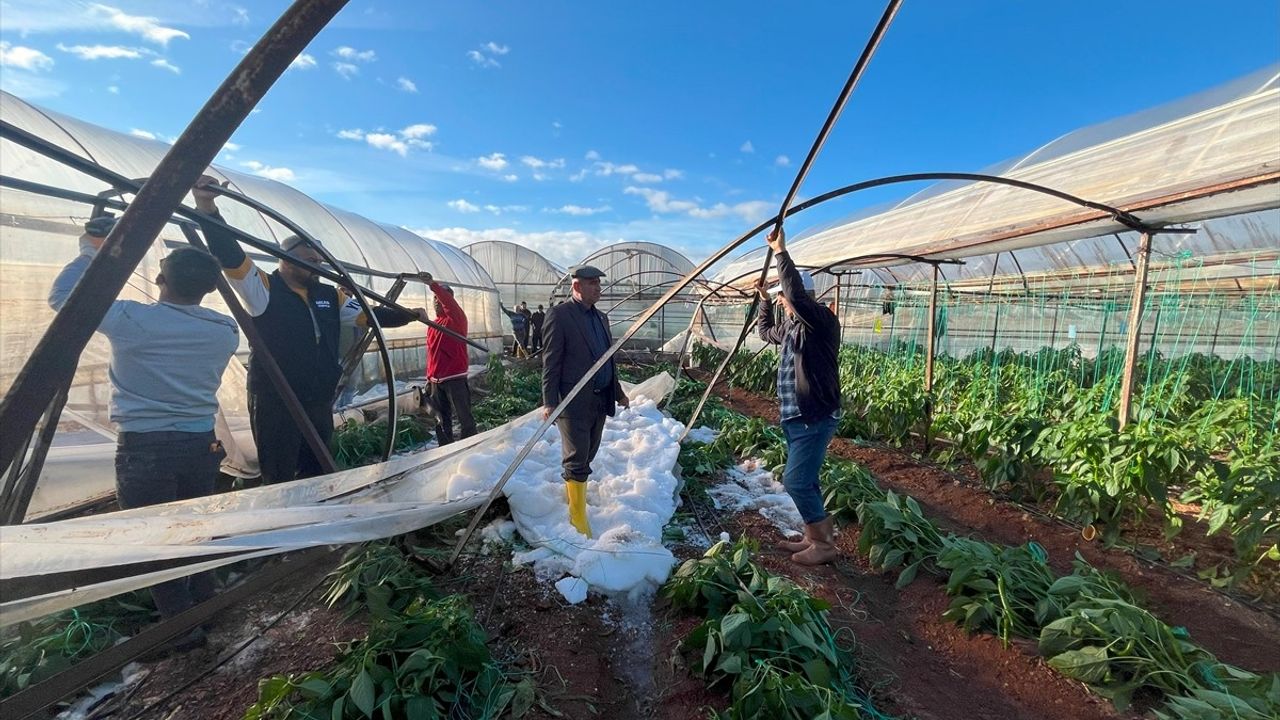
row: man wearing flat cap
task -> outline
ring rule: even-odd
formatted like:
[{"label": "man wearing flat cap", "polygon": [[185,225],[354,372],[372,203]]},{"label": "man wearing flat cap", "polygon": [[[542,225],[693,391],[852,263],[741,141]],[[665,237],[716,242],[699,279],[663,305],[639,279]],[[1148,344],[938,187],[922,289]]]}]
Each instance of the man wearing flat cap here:
[{"label": "man wearing flat cap", "polygon": [[[571,270],[573,300],[552,307],[547,313],[543,329],[543,416],[546,418],[612,344],[607,316],[595,307],[601,295],[601,279],[606,274],[594,266],[582,265]],[[571,525],[585,536],[593,537],[586,511],[587,503],[586,490],[591,471],[590,464],[598,450],[606,418],[614,414],[616,405],[629,406],[629,400],[623,391],[612,359],[594,375],[591,381],[571,402],[557,420],[562,446],[562,463]]]}]

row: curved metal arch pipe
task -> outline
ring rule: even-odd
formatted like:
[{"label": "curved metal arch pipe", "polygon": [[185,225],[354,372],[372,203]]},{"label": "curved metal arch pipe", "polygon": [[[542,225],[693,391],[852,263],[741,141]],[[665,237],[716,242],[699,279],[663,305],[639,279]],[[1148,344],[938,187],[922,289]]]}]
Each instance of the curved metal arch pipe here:
[{"label": "curved metal arch pipe", "polygon": [[[636,256],[643,256],[652,257],[674,267],[668,259],[652,251],[641,249],[629,249],[622,251],[624,255],[601,270],[606,274],[616,266]],[[566,281],[571,280],[571,270],[567,270],[553,287],[548,301],[554,301],[557,294]],[[630,274],[614,280],[610,285],[611,286],[622,279],[646,272],[658,272],[658,270],[646,270]],[[571,290],[566,293],[566,297],[571,296]],[[607,247],[600,250],[608,250]],[[590,254],[587,259],[591,259]]]},{"label": "curved metal arch pipe", "polygon": [[[137,194],[141,187],[139,183],[125,176],[72,153],[16,126],[0,119],[0,138],[7,139],[126,193]],[[171,213],[202,226],[213,225],[235,234],[238,240],[263,253],[278,259],[286,259],[287,255],[273,242],[268,242],[186,206],[179,204]],[[304,267],[321,277],[346,287],[350,282],[335,270],[291,259],[295,264]],[[426,320],[426,324],[485,353],[489,352],[488,348],[431,321]],[[404,311],[409,311],[394,301],[368,288],[360,286],[366,297],[377,301],[382,305]],[[350,269],[350,264],[341,263]]]}]

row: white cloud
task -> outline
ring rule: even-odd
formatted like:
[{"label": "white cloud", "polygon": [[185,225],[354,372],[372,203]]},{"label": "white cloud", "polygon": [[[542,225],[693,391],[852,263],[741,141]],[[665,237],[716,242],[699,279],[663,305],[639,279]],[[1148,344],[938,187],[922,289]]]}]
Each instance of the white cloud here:
[{"label": "white cloud", "polygon": [[154,133],[141,129],[133,128],[128,132],[132,136],[150,140],[154,140],[158,138]]},{"label": "white cloud", "polygon": [[526,233],[510,228],[475,229],[458,227],[440,228],[405,228],[419,235],[438,240],[460,247],[476,242],[489,240],[509,242],[535,250],[551,261],[566,266],[576,263],[593,252],[608,245],[627,240],[623,237],[605,237],[581,231],[551,231]]},{"label": "white cloud", "polygon": [[446,203],[449,208],[461,213],[475,213],[480,211],[480,207],[469,202],[464,199],[456,199]]},{"label": "white cloud", "polygon": [[254,160],[246,161],[240,163],[241,166],[247,168],[254,175],[282,182],[288,182],[296,179],[295,173],[290,169],[286,167],[273,167]]},{"label": "white cloud", "polygon": [[563,158],[559,158],[552,160],[545,160],[529,155],[525,155],[520,158],[521,163],[533,169],[560,169],[565,167],[566,162]]},{"label": "white cloud", "polygon": [[304,52],[300,54],[292,60],[288,68],[290,70],[296,69],[301,70],[306,70],[311,69],[317,66],[317,60],[313,55]]},{"label": "white cloud", "polygon": [[33,71],[49,70],[54,64],[53,59],[39,50],[23,46],[16,46],[7,41],[0,41],[0,66],[18,68]]},{"label": "white cloud", "polygon": [[189,33],[172,28],[161,26],[158,19],[154,17],[129,15],[116,8],[95,3],[91,8],[94,13],[105,17],[108,23],[122,31],[138,35],[147,41],[166,47],[169,41],[177,38],[190,39]]},{"label": "white cloud", "polygon": [[507,167],[508,162],[505,158],[505,154],[497,152],[495,152],[487,156],[475,159],[479,165],[487,169],[495,171],[500,171]]},{"label": "white cloud", "polygon": [[572,204],[568,204],[556,209],[548,209],[548,212],[563,214],[580,217],[585,216],[589,216],[612,211],[612,207],[607,205],[596,207],[586,207]]},{"label": "white cloud", "polygon": [[250,18],[247,9],[237,6],[230,6],[229,8],[232,14],[232,23],[236,25],[248,25],[250,22]]},{"label": "white cloud", "polygon": [[755,151],[754,147],[751,141],[747,140],[739,148],[740,152],[745,153],[754,153]]},{"label": "white cloud", "polygon": [[662,182],[664,178],[662,175],[650,173],[637,173],[632,176],[632,180],[639,183],[647,183],[649,184]]},{"label": "white cloud", "polygon": [[60,43],[56,47],[61,51],[75,55],[83,60],[114,59],[138,59],[149,52],[142,49],[123,46],[93,45],[88,46],[84,45],[67,46]]},{"label": "white cloud", "polygon": [[401,136],[410,139],[418,139],[431,136],[435,134],[437,130],[436,126],[430,124],[418,123],[406,127],[400,131]]},{"label": "white cloud", "polygon": [[775,159],[775,165],[781,167],[785,167],[790,165],[790,160],[788,156],[784,155],[778,155]]},{"label": "white cloud", "polygon": [[593,150],[589,150],[584,156],[586,160],[595,161],[601,159],[601,156],[597,151]]},{"label": "white cloud", "polygon": [[121,92],[119,86],[115,85],[111,85],[106,88],[108,93],[117,95]]},{"label": "white cloud", "polygon": [[631,164],[616,164],[609,162],[599,161],[594,164],[594,171],[597,176],[608,176],[616,174],[625,175],[631,175],[639,172],[638,166]]},{"label": "white cloud", "polygon": [[770,204],[764,201],[748,201],[731,205],[724,203],[717,203],[709,207],[703,207],[699,201],[675,199],[668,192],[646,187],[629,186],[624,189],[625,194],[643,197],[650,211],[661,214],[681,214],[700,219],[712,219],[730,216],[737,216],[749,222],[757,222],[769,216]]},{"label": "white cloud", "polygon": [[481,46],[481,49],[496,55],[504,55],[508,54],[510,50],[509,46],[501,45],[491,41]]},{"label": "white cloud", "polygon": [[668,180],[675,179],[680,179],[684,177],[684,173],[682,170],[669,168],[663,171],[663,177]]},{"label": "white cloud", "polygon": [[359,73],[359,67],[355,64],[344,62],[335,62],[331,64],[335,71],[345,79],[350,80],[351,78]]},{"label": "white cloud", "polygon": [[181,74],[181,69],[164,58],[158,58],[151,61],[152,66],[167,70],[177,74]]},{"label": "white cloud", "polygon": [[405,157],[412,148],[427,150],[433,149],[433,144],[423,139],[436,133],[436,126],[424,123],[410,125],[394,133],[381,130],[366,132],[359,128],[339,130],[335,135],[340,139],[365,142],[376,149],[389,150]]},{"label": "white cloud", "polygon": [[558,121],[553,121],[552,124],[553,129],[558,130],[562,129],[562,124]]},{"label": "white cloud", "polygon": [[224,143],[224,149],[230,151],[235,152],[241,150],[242,146],[236,143],[230,142]]},{"label": "white cloud", "polygon": [[365,139],[368,144],[374,148],[390,150],[397,153],[402,156],[406,156],[408,151],[408,145],[396,135],[388,133],[381,133],[371,132],[366,135]]},{"label": "white cloud", "polygon": [[523,213],[529,210],[528,206],[522,205],[511,205],[499,206],[491,204],[485,204],[482,209],[494,215],[500,215],[506,213]]},{"label": "white cloud", "polygon": [[398,89],[408,93],[419,93],[418,89],[415,83],[407,77],[398,77],[396,83]]},{"label": "white cloud", "polygon": [[507,174],[502,176],[502,180],[506,182],[515,182],[519,180],[519,176],[515,174]]},{"label": "white cloud", "polygon": [[360,51],[348,46],[341,46],[332,51],[332,54],[341,59],[351,62],[358,62],[365,63],[377,60],[375,50],[370,50]]},{"label": "white cloud", "polygon": [[466,53],[467,57],[478,66],[484,68],[496,68],[501,66],[498,61],[475,50],[471,50]]}]

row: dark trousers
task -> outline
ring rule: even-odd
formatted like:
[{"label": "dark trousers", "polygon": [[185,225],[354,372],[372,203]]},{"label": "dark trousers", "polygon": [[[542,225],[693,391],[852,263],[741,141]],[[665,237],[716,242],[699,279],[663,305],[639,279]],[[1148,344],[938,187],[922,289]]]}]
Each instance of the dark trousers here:
[{"label": "dark trousers", "polygon": [[471,394],[466,376],[441,381],[431,381],[431,400],[436,410],[438,423],[436,428],[437,438],[440,445],[445,445],[454,441],[453,420],[455,413],[461,428],[461,439],[475,435],[477,431],[471,405]]},{"label": "dark trousers", "polygon": [[[160,431],[156,432],[120,432],[115,460],[117,500],[121,508],[129,509],[212,495],[220,464],[225,454],[213,431],[199,433]],[[211,572],[206,571],[183,578],[158,584],[150,590],[162,617],[172,617],[214,596],[214,579]]]},{"label": "dark trousers", "polygon": [[532,329],[530,340],[529,350],[531,353],[539,351],[542,345],[542,327],[535,325]]},{"label": "dark trousers", "polygon": [[[250,393],[249,403],[251,426],[257,450],[263,484],[272,484],[324,474],[322,466],[303,438],[302,434],[282,399],[273,392]],[[328,448],[333,432],[332,402],[328,399],[307,400],[299,398],[303,409],[314,425],[324,446]]]},{"label": "dark trousers", "polygon": [[571,417],[563,415],[557,419],[556,424],[561,436],[563,477],[567,480],[586,481],[592,471],[590,465],[598,450],[607,416],[605,402],[599,394],[593,394],[592,399],[596,411],[588,415],[584,413]]}]

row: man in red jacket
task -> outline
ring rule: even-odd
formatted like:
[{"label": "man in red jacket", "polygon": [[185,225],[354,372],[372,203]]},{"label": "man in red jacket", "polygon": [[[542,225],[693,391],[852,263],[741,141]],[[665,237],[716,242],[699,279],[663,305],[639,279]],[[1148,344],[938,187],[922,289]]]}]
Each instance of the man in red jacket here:
[{"label": "man in red jacket", "polygon": [[[430,396],[438,416],[437,437],[440,446],[453,442],[453,419],[455,412],[461,426],[461,438],[467,438],[477,433],[471,405],[471,397],[468,382],[468,352],[466,344],[434,327],[429,327],[426,334],[427,354],[427,376],[430,383]],[[430,273],[423,273],[422,277],[434,294],[435,323],[462,336],[467,335],[467,317],[455,298],[450,286],[434,281]]]}]

